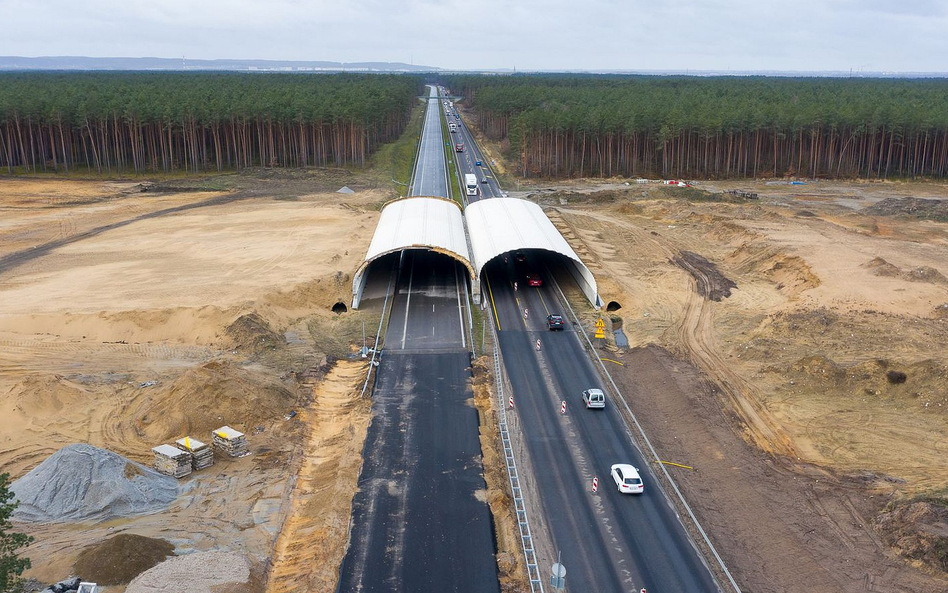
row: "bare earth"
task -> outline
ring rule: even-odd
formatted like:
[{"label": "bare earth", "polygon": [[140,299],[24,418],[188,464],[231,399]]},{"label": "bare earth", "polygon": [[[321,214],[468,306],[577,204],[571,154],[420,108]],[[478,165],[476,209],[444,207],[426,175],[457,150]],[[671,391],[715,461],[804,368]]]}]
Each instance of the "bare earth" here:
[{"label": "bare earth", "polygon": [[[735,188],[758,192],[762,199],[738,203],[685,201],[659,187],[585,180],[534,194],[597,276],[604,299],[622,305],[604,319],[627,334],[631,350],[607,345],[615,378],[663,458],[695,467],[674,474],[745,592],[862,591],[934,592],[947,590],[948,519],[943,511],[948,474],[948,224],[859,211],[888,197],[948,198],[948,185],[931,183],[812,183],[802,186],[731,183],[698,184],[711,192]],[[219,550],[248,558],[251,593],[333,590],[342,555],[370,407],[357,396],[366,367],[346,358],[365,323],[374,328],[380,311],[329,313],[334,302],[349,303],[351,275],[362,259],[387,192],[365,186],[344,170],[253,174],[151,187],[142,194],[140,183],[16,178],[0,181],[0,469],[18,478],[66,443],[87,442],[149,464],[151,447],[186,435],[209,440],[211,430],[225,423],[247,433],[252,456],[226,460],[180,481],[184,492],[166,513],[96,524],[17,525],[37,538],[26,554],[34,560],[29,576],[52,583],[70,573],[78,552],[121,532],[165,539],[180,553]],[[485,420],[482,436],[489,500],[495,513],[505,590],[523,589],[521,569],[492,419],[489,374],[480,360],[475,365],[475,401]],[[350,196],[330,192],[343,184],[359,190]]]},{"label": "bare earth", "polygon": [[[332,372],[323,392],[323,376],[332,366],[325,356],[349,354],[348,331],[361,323],[363,313],[348,313],[343,320],[328,311],[334,303],[351,298],[350,276],[365,252],[386,192],[367,190],[351,195],[305,193],[309,180],[276,182],[249,176],[238,181],[251,189],[219,192],[160,190],[140,193],[138,183],[17,179],[0,181],[0,259],[0,306],[0,470],[19,478],[64,444],[85,441],[150,465],[152,447],[188,435],[209,442],[211,429],[227,424],[247,434],[252,455],[235,460],[217,456],[216,465],[180,481],[183,493],[166,513],[89,525],[19,525],[37,539],[25,553],[34,563],[27,576],[51,583],[69,574],[79,551],[120,531],[164,539],[174,544],[177,553],[216,549],[244,553],[257,568],[268,563],[287,514],[301,503],[298,493],[316,463],[321,489],[338,480],[343,490],[334,508],[319,514],[332,528],[337,557],[344,546],[350,496],[360,463],[361,435],[354,433],[351,444],[336,436],[337,424],[358,426],[367,415],[362,405],[347,403],[356,374],[364,378],[364,364],[350,363]],[[308,451],[306,443],[320,447],[319,457],[309,459],[298,482],[293,478]],[[309,571],[332,571],[330,558],[325,564],[309,562]],[[364,318],[377,323],[377,312],[366,312]]]},{"label": "bare earth", "polygon": [[[736,187],[760,193],[760,199],[743,203],[687,202],[660,187],[614,185],[535,194],[597,275],[604,300],[615,300],[622,308],[604,317],[627,334],[632,350],[617,350],[610,340],[608,357],[626,365],[609,367],[662,458],[695,467],[696,471],[674,470],[687,496],[741,586],[750,591],[943,591],[948,589],[944,551],[948,538],[944,498],[948,482],[948,356],[942,346],[948,339],[948,224],[901,217],[867,215],[854,210],[893,196],[948,197],[945,184],[816,183],[805,186],[700,183],[699,187],[713,192]],[[727,297],[713,292],[720,277],[737,284]],[[687,265],[681,253],[697,254],[708,265]]]}]

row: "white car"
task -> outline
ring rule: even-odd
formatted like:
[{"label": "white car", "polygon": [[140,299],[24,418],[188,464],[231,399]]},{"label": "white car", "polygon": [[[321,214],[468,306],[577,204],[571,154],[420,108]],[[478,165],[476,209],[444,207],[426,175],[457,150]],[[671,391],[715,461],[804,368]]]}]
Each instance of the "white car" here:
[{"label": "white car", "polygon": [[598,409],[605,409],[605,395],[602,390],[594,388],[582,392],[582,398],[585,404],[587,409],[593,408]]},{"label": "white car", "polygon": [[611,474],[615,482],[620,493],[641,494],[644,490],[644,485],[637,468],[627,464],[616,464],[611,466]]}]

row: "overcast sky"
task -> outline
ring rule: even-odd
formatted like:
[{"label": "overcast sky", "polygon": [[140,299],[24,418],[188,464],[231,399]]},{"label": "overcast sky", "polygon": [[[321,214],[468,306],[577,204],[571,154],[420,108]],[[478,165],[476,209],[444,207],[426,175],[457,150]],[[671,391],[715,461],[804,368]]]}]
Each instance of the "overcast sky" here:
[{"label": "overcast sky", "polygon": [[408,62],[451,69],[512,68],[522,69],[741,70],[948,71],[948,0],[330,0],[0,0],[0,55],[49,56],[236,58],[304,60]]}]

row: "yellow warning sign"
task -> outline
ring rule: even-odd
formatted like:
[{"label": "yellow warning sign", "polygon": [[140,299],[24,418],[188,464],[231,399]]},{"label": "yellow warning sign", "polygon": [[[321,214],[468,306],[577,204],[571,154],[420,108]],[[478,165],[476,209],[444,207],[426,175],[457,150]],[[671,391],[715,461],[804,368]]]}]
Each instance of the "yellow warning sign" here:
[{"label": "yellow warning sign", "polygon": [[606,327],[602,318],[599,318],[596,323],[595,325],[597,329],[601,331]]},{"label": "yellow warning sign", "polygon": [[597,338],[601,339],[605,338],[604,330],[602,328],[598,328],[595,332],[594,337]]}]

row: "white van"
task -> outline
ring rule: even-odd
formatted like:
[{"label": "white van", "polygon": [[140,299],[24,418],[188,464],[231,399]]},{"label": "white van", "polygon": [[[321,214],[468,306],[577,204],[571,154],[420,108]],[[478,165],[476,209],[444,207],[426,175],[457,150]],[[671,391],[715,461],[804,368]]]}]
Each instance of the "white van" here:
[{"label": "white van", "polygon": [[599,389],[593,388],[582,392],[582,398],[585,404],[587,409],[605,409],[605,395],[603,391]]}]

